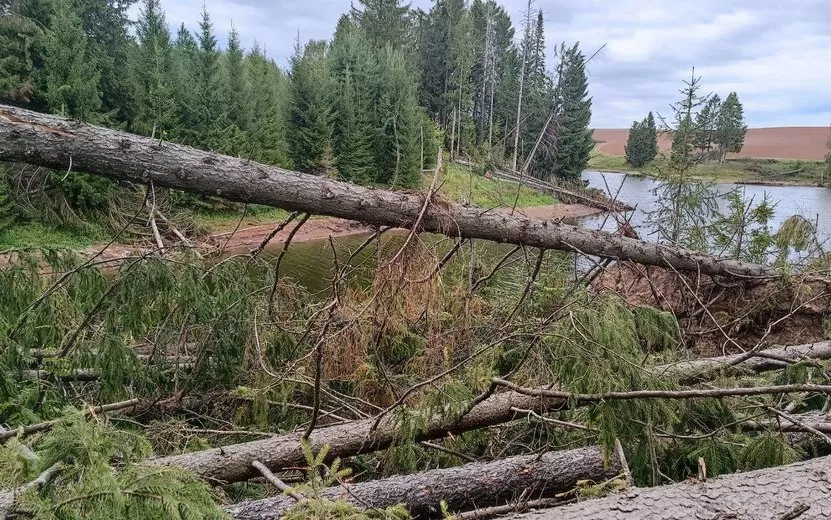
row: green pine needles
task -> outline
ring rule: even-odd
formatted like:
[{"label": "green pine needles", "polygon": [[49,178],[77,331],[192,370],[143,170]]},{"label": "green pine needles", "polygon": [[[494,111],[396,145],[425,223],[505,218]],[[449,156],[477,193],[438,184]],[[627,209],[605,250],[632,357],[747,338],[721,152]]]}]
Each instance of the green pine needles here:
[{"label": "green pine needles", "polygon": [[47,434],[28,446],[15,439],[0,448],[0,487],[7,488],[21,486],[33,480],[46,469],[58,465],[57,475],[39,490],[31,489],[17,499],[14,512],[40,520],[96,519],[100,520],[169,518],[179,520],[228,518],[214,502],[210,488],[194,476],[179,469],[143,466],[139,463],[150,454],[149,445],[143,437],[134,433],[87,422],[78,417],[69,416]]}]

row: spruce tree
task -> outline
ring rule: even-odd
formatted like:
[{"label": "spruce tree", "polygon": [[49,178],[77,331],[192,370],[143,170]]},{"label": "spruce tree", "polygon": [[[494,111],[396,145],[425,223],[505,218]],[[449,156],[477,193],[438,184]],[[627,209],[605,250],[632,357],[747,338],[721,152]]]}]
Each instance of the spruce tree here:
[{"label": "spruce tree", "polygon": [[332,137],[333,127],[332,88],[328,62],[326,58],[327,44],[321,41],[311,41],[302,49],[298,41],[291,63],[291,92],[290,97],[288,142],[290,155],[295,168],[305,172],[316,173],[328,173],[333,165]]},{"label": "spruce tree", "polygon": [[87,38],[87,50],[91,60],[100,71],[101,113],[99,117],[106,124],[117,125],[129,122],[133,117],[132,87],[128,72],[130,47],[133,42],[128,32],[130,25],[127,11],[132,3],[119,0],[73,0],[74,7],[81,19]]},{"label": "spruce tree", "polygon": [[410,4],[402,5],[401,0],[359,0],[360,7],[352,7],[352,15],[365,32],[368,40],[375,47],[380,49],[387,45],[400,49],[409,39],[410,25],[409,16]]},{"label": "spruce tree", "polygon": [[133,62],[132,73],[135,92],[135,117],[132,123],[133,132],[148,135],[154,135],[159,138],[169,137],[168,132],[175,133],[178,122],[176,112],[177,105],[175,84],[173,80],[170,37],[164,14],[158,0],[145,0],[136,27],[137,47]]},{"label": "spruce tree", "polygon": [[248,99],[250,119],[245,131],[248,138],[248,149],[245,153],[257,161],[287,167],[291,166],[286,138],[286,114],[289,89],[288,80],[276,64],[265,56],[259,44],[255,44],[246,59],[245,69],[251,90]]},{"label": "spruce tree", "polygon": [[21,104],[27,104],[34,101],[36,94],[36,79],[37,69],[34,62],[38,52],[39,43],[42,39],[44,23],[29,12],[27,3],[20,1],[13,1],[0,3],[0,100]]},{"label": "spruce tree", "polygon": [[658,149],[657,142],[657,130],[652,112],[651,111],[646,118],[640,122],[633,122],[627,141],[625,148],[625,154],[627,163],[635,167],[641,167],[651,162],[656,157]]},{"label": "spruce tree", "polygon": [[644,166],[648,162],[646,158],[648,153],[645,129],[642,122],[633,121],[628,134],[627,142],[624,148],[627,163],[632,166],[638,168]]},{"label": "spruce tree", "polygon": [[248,128],[251,115],[248,109],[249,103],[247,98],[250,94],[250,86],[247,81],[247,76],[244,69],[244,54],[236,28],[232,26],[228,39],[227,51],[224,56],[223,85],[224,96],[223,102],[227,108],[228,117],[229,121],[241,129]]},{"label": "spruce tree", "polygon": [[54,10],[45,43],[44,71],[46,88],[46,98],[52,111],[83,120],[93,118],[102,105],[99,89],[100,71],[87,50],[87,40],[80,18],[73,9],[70,0],[54,0]]},{"label": "spruce tree", "polygon": [[577,43],[571,47],[561,46],[562,60],[558,71],[559,77],[555,94],[555,102],[559,109],[555,154],[555,174],[566,179],[578,179],[587,164],[593,146],[592,131],[588,128],[591,117],[591,99],[588,94],[588,85],[585,67],[585,59]]},{"label": "spruce tree", "polygon": [[695,121],[695,146],[703,156],[709,153],[713,145],[715,134],[717,120],[721,106],[721,101],[718,95],[716,94],[709,97],[703,107],[696,116]]},{"label": "spruce tree", "polygon": [[473,127],[470,122],[470,116],[472,109],[473,85],[471,81],[471,74],[475,58],[474,35],[474,29],[470,15],[463,11],[461,16],[453,31],[453,37],[451,50],[452,58],[452,65],[448,95],[449,104],[453,106],[452,112],[454,116],[451,126],[451,152],[456,153],[462,149],[463,145],[469,147],[473,132]]},{"label": "spruce tree", "polygon": [[195,76],[196,80],[195,128],[191,129],[198,145],[204,147],[223,152],[223,132],[227,125],[226,110],[222,102],[223,90],[221,80],[219,64],[220,54],[209,13],[203,7],[202,16],[199,26],[200,30],[198,37],[198,50],[196,62],[197,67]]},{"label": "spruce tree", "polygon": [[743,146],[747,127],[744,120],[743,112],[743,108],[735,92],[731,92],[727,97],[722,105],[717,118],[716,125],[715,138],[719,148],[720,158],[720,162],[723,162],[727,153],[736,153],[740,152]]},{"label": "spruce tree", "polygon": [[379,88],[379,96],[376,102],[377,110],[376,126],[378,130],[376,137],[376,181],[396,187],[414,187],[419,185],[421,177],[420,159],[421,112],[418,106],[415,92],[413,75],[404,56],[399,52],[387,47],[380,55]]},{"label": "spruce tree", "polygon": [[657,129],[655,120],[652,112],[650,111],[646,119],[647,136],[649,156],[649,161],[654,160],[659,151]]},{"label": "spruce tree", "polygon": [[375,97],[378,87],[378,64],[374,51],[360,29],[350,24],[340,24],[330,52],[330,64],[333,80],[337,85],[335,99],[336,118],[333,136],[333,148],[339,173],[343,178],[364,184],[375,181],[374,150],[374,126]]}]

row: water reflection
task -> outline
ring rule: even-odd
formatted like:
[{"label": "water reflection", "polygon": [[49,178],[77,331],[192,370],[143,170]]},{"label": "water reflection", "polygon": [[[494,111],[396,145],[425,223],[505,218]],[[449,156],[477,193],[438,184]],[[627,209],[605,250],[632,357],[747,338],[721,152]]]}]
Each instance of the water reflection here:
[{"label": "water reflection", "polygon": [[[771,186],[719,184],[714,187],[720,193],[726,193],[737,188],[745,199],[752,199],[756,202],[762,201],[767,193],[770,202],[775,205],[775,214],[770,224],[774,232],[789,216],[800,215],[817,224],[819,242],[831,241],[831,188],[792,186]],[[650,230],[645,228],[646,214],[659,208],[652,191],[660,182],[648,177],[628,175],[620,173],[584,172],[583,177],[592,187],[618,194],[618,199],[636,207],[630,223],[645,232],[641,236],[648,236]],[[588,227],[613,231],[617,228],[616,221],[601,214],[584,220],[582,224]]]}]

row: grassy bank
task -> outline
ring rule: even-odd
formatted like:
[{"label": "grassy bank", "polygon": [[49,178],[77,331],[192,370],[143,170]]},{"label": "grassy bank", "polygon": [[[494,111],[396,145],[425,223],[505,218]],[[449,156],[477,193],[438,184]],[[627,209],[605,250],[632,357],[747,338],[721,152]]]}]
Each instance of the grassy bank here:
[{"label": "grassy bank", "polygon": [[[439,195],[446,200],[487,208],[502,206],[513,206],[516,198],[518,207],[526,207],[555,204],[553,197],[523,187],[518,192],[516,184],[486,178],[471,171],[466,167],[453,162],[448,159],[444,160],[445,170],[439,185]],[[61,227],[55,224],[35,221],[19,221],[0,228],[0,250],[42,247],[81,250],[93,245],[107,242],[113,238],[113,231],[93,221],[87,222],[83,229]],[[233,230],[238,224],[244,227],[266,224],[283,220],[289,215],[285,210],[250,204],[241,223],[241,212],[233,209],[188,209],[194,225],[193,228],[207,234]],[[421,189],[426,192],[432,180],[432,174],[426,172],[422,177]]]},{"label": "grassy bank", "polygon": [[[517,187],[515,183],[486,178],[467,167],[446,159],[444,176],[440,179],[441,184],[439,191],[440,195],[449,200],[460,203],[468,203],[473,206],[488,208],[503,206],[513,206],[516,198],[518,207],[528,207],[555,204],[556,198],[525,187],[520,188],[517,200]],[[432,179],[432,174],[424,174],[421,186],[424,190],[428,189]]]},{"label": "grassy bank", "polygon": [[[760,184],[818,186],[823,182],[823,171],[827,166],[824,162],[816,161],[746,158],[728,159],[723,165],[716,162],[696,164],[691,172],[693,178],[721,183],[755,183]],[[658,175],[664,161],[660,159],[642,168],[634,168],[626,162],[624,157],[597,153],[593,153],[586,168],[592,170],[605,170],[642,173],[646,175]],[[831,180],[825,175],[826,185]]]}]

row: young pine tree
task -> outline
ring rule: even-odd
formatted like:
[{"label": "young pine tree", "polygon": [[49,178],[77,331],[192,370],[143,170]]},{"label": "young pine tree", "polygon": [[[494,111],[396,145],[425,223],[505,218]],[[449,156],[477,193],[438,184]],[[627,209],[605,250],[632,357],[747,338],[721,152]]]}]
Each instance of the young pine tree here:
[{"label": "young pine tree", "polygon": [[248,100],[250,119],[245,131],[248,139],[249,154],[255,161],[287,167],[291,166],[286,135],[286,116],[287,104],[286,100],[289,96],[289,86],[287,78],[277,66],[263,54],[261,47],[256,42],[246,59],[245,69],[251,90]]},{"label": "young pine tree", "polygon": [[401,6],[401,0],[359,0],[360,7],[352,7],[352,15],[366,34],[368,40],[374,47],[380,49],[388,45],[394,48],[401,48],[408,39],[408,35],[410,31],[409,10],[409,4]]},{"label": "young pine tree", "polygon": [[332,85],[328,61],[326,56],[327,46],[323,41],[311,41],[302,50],[298,41],[291,63],[291,89],[289,111],[289,124],[288,141],[290,156],[296,169],[311,173],[330,173],[333,165],[332,136],[333,128]]},{"label": "young pine tree", "polygon": [[138,45],[133,61],[132,72],[134,85],[135,109],[135,117],[132,123],[133,131],[147,135],[154,135],[158,138],[164,138],[168,132],[175,133],[177,129],[176,98],[176,89],[173,81],[170,36],[163,11],[158,0],[145,0],[136,25],[136,37]]},{"label": "young pine tree", "polygon": [[727,153],[736,153],[740,152],[743,146],[747,127],[744,120],[743,112],[743,108],[735,92],[731,92],[722,104],[717,117],[716,124],[715,138],[719,148],[720,158],[720,162],[723,162]]},{"label": "young pine tree", "polygon": [[223,133],[226,129],[227,124],[226,111],[223,101],[223,88],[220,72],[220,54],[209,13],[203,7],[202,18],[199,25],[200,31],[198,37],[198,50],[196,62],[196,92],[195,119],[196,127],[191,129],[198,145],[204,147],[223,152],[226,147]]},{"label": "young pine tree", "polygon": [[559,107],[560,113],[555,154],[555,174],[566,179],[578,179],[586,165],[593,146],[592,132],[589,128],[591,113],[591,99],[588,95],[588,85],[585,67],[585,58],[577,44],[569,48],[561,46],[563,57],[558,72],[560,76],[555,93],[555,102]]},{"label": "young pine tree", "polygon": [[330,52],[330,64],[333,80],[337,85],[335,98],[336,117],[333,136],[333,148],[339,173],[344,178],[364,185],[375,181],[374,149],[375,127],[373,120],[378,79],[378,66],[376,53],[364,36],[363,31],[346,20],[339,27]]},{"label": "young pine tree", "polygon": [[87,40],[81,20],[75,12],[70,0],[56,0],[53,5],[54,10],[45,44],[44,70],[46,89],[46,98],[52,111],[67,116],[85,120],[93,118],[101,106],[101,99],[99,90],[100,72],[95,61],[91,59],[87,49]]},{"label": "young pine tree", "polygon": [[715,137],[716,125],[721,106],[721,101],[718,95],[716,94],[710,97],[696,116],[695,123],[695,146],[700,152],[702,156],[706,156],[711,151]]}]

